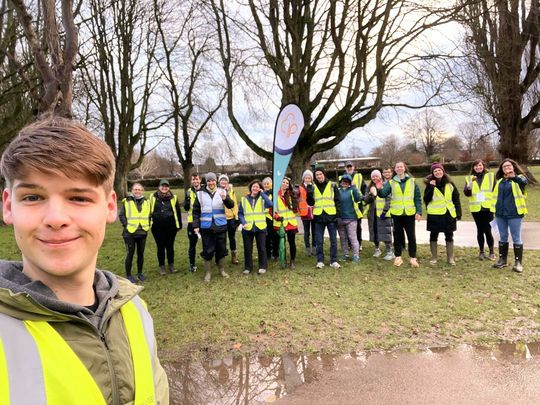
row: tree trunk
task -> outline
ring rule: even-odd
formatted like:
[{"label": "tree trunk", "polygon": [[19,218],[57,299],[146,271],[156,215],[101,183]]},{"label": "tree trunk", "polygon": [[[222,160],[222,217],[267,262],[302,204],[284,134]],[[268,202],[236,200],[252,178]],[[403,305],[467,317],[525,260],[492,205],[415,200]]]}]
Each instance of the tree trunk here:
[{"label": "tree trunk", "polygon": [[306,154],[300,155],[302,154],[293,154],[289,166],[292,171],[292,179],[294,184],[300,184],[302,180],[302,175],[305,170],[310,168],[310,155]]},{"label": "tree trunk", "polygon": [[119,200],[127,196],[128,191],[127,184],[127,177],[130,169],[129,164],[129,160],[125,161],[127,160],[120,158],[116,162],[115,174],[114,183],[114,189],[116,192]]},{"label": "tree trunk", "polygon": [[183,173],[184,179],[183,184],[184,182],[184,191],[187,191],[190,186],[190,182],[192,170],[194,166],[192,162],[190,161],[185,161],[181,162]]}]

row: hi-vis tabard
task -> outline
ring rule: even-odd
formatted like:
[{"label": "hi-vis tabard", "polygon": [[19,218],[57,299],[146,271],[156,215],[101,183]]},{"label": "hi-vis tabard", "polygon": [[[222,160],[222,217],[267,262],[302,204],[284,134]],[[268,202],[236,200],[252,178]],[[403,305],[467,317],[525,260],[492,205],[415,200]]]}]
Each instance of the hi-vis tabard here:
[{"label": "hi-vis tabard", "polygon": [[469,206],[470,212],[479,212],[481,208],[485,208],[490,209],[492,204],[492,193],[494,182],[494,177],[493,173],[486,173],[483,177],[480,188],[477,181],[472,181],[472,176],[466,176],[466,184],[471,184],[471,196],[467,199],[469,199]]},{"label": "hi-vis tabard", "polygon": [[410,216],[415,214],[416,210],[414,202],[414,198],[415,182],[413,178],[409,178],[405,183],[404,191],[401,188],[401,183],[394,180],[390,180],[392,190],[391,195],[391,202],[390,211],[389,211],[392,216],[400,216],[405,215]]},{"label": "hi-vis tabard", "polygon": [[[172,199],[170,201],[175,220],[176,228],[180,229],[180,224],[176,209],[177,196],[173,195]],[[156,200],[155,194],[152,194],[150,198],[150,212],[153,213],[155,208]]]},{"label": "hi-vis tabard", "polygon": [[260,195],[255,202],[253,208],[249,201],[246,197],[242,197],[241,202],[244,216],[246,223],[243,227],[249,232],[254,226],[260,230],[264,230],[267,226],[266,219],[266,213],[264,207],[264,200]]},{"label": "hi-vis tabard", "polygon": [[133,233],[137,230],[139,226],[146,232],[150,229],[150,223],[149,219],[150,213],[150,206],[149,202],[145,198],[142,202],[141,207],[141,211],[139,212],[135,201],[131,200],[123,199],[123,203],[125,211],[127,221],[127,225],[126,229],[129,233]]},{"label": "hi-vis tabard", "polygon": [[[278,198],[277,212],[283,219],[283,226],[285,227],[289,224],[296,227],[298,226],[298,224],[295,213],[290,209],[286,206],[280,195]],[[274,219],[273,224],[274,228],[278,228],[281,226],[281,222]]]},{"label": "hi-vis tabard", "polygon": [[[380,217],[384,209],[386,203],[386,199],[377,196],[375,200],[376,208],[376,213],[377,217]],[[389,217],[391,216],[390,212],[388,211],[386,216]]]},{"label": "hi-vis tabard", "polygon": [[432,200],[428,203],[427,208],[427,213],[430,215],[445,215],[447,209],[452,218],[456,218],[456,212],[454,204],[452,200],[452,193],[454,189],[453,185],[446,183],[444,190],[444,194],[435,186]]},{"label": "hi-vis tabard", "polygon": [[334,187],[332,182],[328,181],[326,186],[322,194],[320,192],[318,187],[314,185],[314,201],[315,199],[313,214],[316,215],[321,215],[323,211],[330,215],[336,215],[337,211],[335,206],[334,197]]},{"label": "hi-vis tabard", "polygon": [[194,192],[192,188],[190,188],[188,192],[189,193],[190,203],[190,207],[188,211],[187,212],[187,219],[188,223],[192,223],[193,221],[193,213],[192,215],[193,209],[193,205],[195,201],[196,197],[196,193]]},{"label": "hi-vis tabard", "polygon": [[358,205],[359,205],[359,202],[356,202],[354,198],[354,195],[353,190],[351,187],[350,193],[353,204],[353,206],[356,216],[358,219],[363,217],[363,212]]},{"label": "hi-vis tabard", "polygon": [[307,203],[307,192],[306,188],[302,185],[299,187],[298,204],[298,214],[302,217],[304,217],[308,215],[308,211],[309,207]]},{"label": "hi-vis tabard", "polygon": [[213,220],[217,226],[222,226],[227,225],[227,221],[225,213],[225,209],[221,195],[221,191],[225,191],[221,188],[217,188],[213,195],[213,196],[204,190],[197,191],[197,197],[201,206],[200,223],[201,229],[210,229],[212,225]]},{"label": "hi-vis tabard", "polygon": [[[58,405],[69,404],[98,405],[107,404],[100,389],[88,370],[73,350],[57,331],[48,322],[42,321],[20,320],[0,313],[0,405]],[[136,389],[134,405],[155,404],[155,390],[153,378],[154,336],[152,321],[140,297],[135,297],[120,309],[123,318],[132,357],[135,378],[134,385]]]},{"label": "hi-vis tabard", "polygon": [[[520,186],[515,182],[511,180],[512,192],[513,196],[518,215],[524,215],[528,213],[526,205],[526,196],[521,190]],[[498,196],[500,182],[504,179],[499,179],[495,185],[493,192],[493,196],[491,210],[492,212],[496,212],[496,204]]]}]

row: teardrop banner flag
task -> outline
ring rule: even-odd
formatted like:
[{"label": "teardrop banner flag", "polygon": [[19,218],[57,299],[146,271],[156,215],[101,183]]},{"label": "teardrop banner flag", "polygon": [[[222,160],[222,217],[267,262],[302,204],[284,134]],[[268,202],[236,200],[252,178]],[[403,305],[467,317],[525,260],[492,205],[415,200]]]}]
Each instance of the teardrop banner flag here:
[{"label": "teardrop banner flag", "polygon": [[281,109],[276,122],[274,137],[273,160],[273,192],[274,212],[277,212],[277,204],[278,192],[285,174],[295,146],[299,138],[301,132],[304,126],[304,119],[303,114],[299,107],[295,104],[288,104]]}]

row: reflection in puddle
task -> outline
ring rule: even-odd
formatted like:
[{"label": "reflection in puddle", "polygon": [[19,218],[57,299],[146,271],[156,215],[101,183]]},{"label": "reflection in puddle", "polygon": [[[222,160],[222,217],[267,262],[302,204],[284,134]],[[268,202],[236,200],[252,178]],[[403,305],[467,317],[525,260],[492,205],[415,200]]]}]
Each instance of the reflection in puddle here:
[{"label": "reflection in puddle", "polygon": [[[246,404],[269,403],[290,394],[300,385],[313,383],[321,378],[324,371],[345,371],[350,367],[369,367],[369,357],[375,354],[395,357],[411,355],[410,351],[398,351],[386,353],[374,353],[354,352],[347,355],[317,355],[287,354],[277,357],[228,357],[223,359],[201,362],[186,362],[165,364],[171,388],[171,404]],[[479,346],[461,345],[456,348],[436,347],[416,352],[420,354],[448,356],[455,352],[465,352],[475,357],[491,361],[508,362],[521,362],[540,357],[540,343],[519,343],[491,346]]]}]

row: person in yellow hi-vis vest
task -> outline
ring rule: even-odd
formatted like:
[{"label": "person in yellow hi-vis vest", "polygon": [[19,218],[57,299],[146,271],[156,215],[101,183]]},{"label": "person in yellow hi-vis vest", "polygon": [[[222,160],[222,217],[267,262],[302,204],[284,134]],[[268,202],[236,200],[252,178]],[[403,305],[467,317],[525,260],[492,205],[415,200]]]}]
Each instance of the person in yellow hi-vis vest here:
[{"label": "person in yellow hi-vis vest", "polygon": [[[266,251],[268,259],[277,260],[279,255],[279,236],[273,227],[273,218],[271,210],[267,208],[266,219],[267,226],[266,245]],[[267,177],[262,180],[263,191],[269,198],[271,201],[273,198],[273,185],[271,177]]]},{"label": "person in yellow hi-vis vest", "polygon": [[150,204],[143,194],[144,188],[141,183],[133,183],[131,193],[123,200],[119,210],[118,217],[123,227],[123,238],[126,246],[127,254],[125,261],[125,268],[127,279],[134,283],[138,282],[131,274],[132,265],[135,249],[137,250],[137,279],[142,282],[146,279],[143,274],[144,256],[147,234],[150,227]]},{"label": "person in yellow hi-vis vest", "polygon": [[197,173],[191,173],[191,185],[185,193],[185,195],[183,207],[187,214],[187,232],[189,244],[188,250],[189,264],[189,271],[193,273],[197,270],[196,261],[196,246],[200,235],[194,232],[193,227],[193,216],[192,212],[194,203],[196,198],[196,193],[201,189],[201,176]]},{"label": "person in yellow hi-vis vest", "polygon": [[[278,192],[278,200],[274,209],[274,216],[273,227],[277,234],[282,223],[284,227],[289,247],[289,269],[295,269],[296,249],[295,236],[298,231],[298,222],[296,216],[298,209],[298,202],[292,184],[292,180],[288,177],[285,176],[282,180],[281,186]],[[276,210],[278,215],[276,217]]]},{"label": "person in yellow hi-vis vest", "polygon": [[231,264],[239,264],[237,252],[236,231],[239,224],[238,212],[239,208],[235,190],[234,190],[233,186],[229,181],[229,177],[225,174],[221,174],[218,179],[219,186],[227,192],[234,204],[233,208],[230,209],[225,206],[225,211],[227,222],[227,235],[231,252]]},{"label": "person in yellow hi-vis vest", "polygon": [[255,179],[248,184],[248,194],[240,199],[241,201],[238,214],[242,231],[242,235],[244,248],[244,267],[243,274],[248,275],[253,271],[253,241],[255,240],[257,249],[258,259],[258,274],[262,274],[266,273],[268,260],[266,250],[267,225],[266,216],[267,209],[271,208],[273,204],[269,198],[263,191],[263,186],[259,179]]},{"label": "person in yellow hi-vis vest", "polygon": [[[489,259],[494,261],[496,258],[494,251],[494,239],[492,235],[492,230],[491,223],[494,217],[491,211],[492,201],[492,192],[495,182],[495,178],[494,174],[487,171],[487,167],[483,160],[478,159],[473,162],[470,175],[465,177],[464,195],[469,199],[469,209],[475,222],[477,230],[477,240],[479,247],[479,260]],[[487,257],[484,252],[484,243],[487,243],[489,253]]]},{"label": "person in yellow hi-vis vest", "polygon": [[390,213],[392,217],[394,238],[394,252],[395,254],[394,265],[399,267],[404,263],[401,256],[405,243],[405,233],[407,234],[408,248],[411,267],[420,267],[416,257],[417,249],[415,230],[415,220],[420,221],[422,214],[421,197],[420,190],[414,179],[408,174],[406,166],[404,162],[400,161],[394,165],[395,176],[387,182],[376,186],[378,190],[378,197],[385,198],[391,194],[391,202]]},{"label": "person in yellow hi-vis vest", "polygon": [[524,216],[528,211],[526,205],[526,193],[525,189],[528,182],[523,170],[514,160],[506,158],[502,161],[495,175],[496,182],[493,190],[492,207],[495,217],[500,237],[499,246],[499,260],[492,266],[495,268],[502,268],[507,266],[507,258],[509,247],[508,237],[510,232],[512,238],[515,260],[512,270],[519,273],[523,271],[522,260],[523,262],[523,243],[521,237],[521,227]]},{"label": "person in yellow hi-vis vest", "polygon": [[322,167],[317,167],[314,171],[315,180],[313,185],[308,186],[307,203],[314,207],[313,216],[314,214],[316,250],[317,262],[316,267],[320,269],[325,266],[324,259],[324,232],[327,228],[330,241],[330,267],[337,269],[342,267],[337,261],[337,220],[341,214],[340,195],[337,186],[327,178],[326,173]]},{"label": "person in yellow hi-vis vest", "polygon": [[98,253],[105,236],[106,224],[116,221],[117,205],[113,185],[115,161],[110,148],[81,124],[64,118],[49,116],[23,128],[3,153],[0,170],[7,182],[3,195],[3,220],[12,226],[23,262],[0,261],[0,405],[39,404],[59,405],[68,404],[98,405],[113,404],[169,404],[169,394],[167,377],[158,359],[151,317],[139,295],[142,288],[110,272],[96,269]]},{"label": "person in yellow hi-vis vest", "polygon": [[[352,181],[352,185],[356,187],[359,191],[362,196],[365,195],[367,188],[366,184],[361,173],[356,171],[355,164],[351,161],[346,162],[345,169],[345,174],[351,175]],[[362,251],[362,215],[357,220],[357,227],[356,229],[357,239],[359,246],[359,250]]]},{"label": "person in yellow hi-vis vest", "polygon": [[437,241],[439,233],[444,233],[446,243],[447,263],[451,265],[456,265],[454,257],[454,246],[453,235],[457,228],[456,224],[461,218],[462,213],[458,189],[457,188],[448,174],[446,173],[442,164],[437,162],[432,164],[431,169],[431,174],[424,179],[426,186],[424,193],[424,203],[426,204],[427,218],[427,230],[430,231],[430,245],[431,255],[430,264],[437,264]]}]

